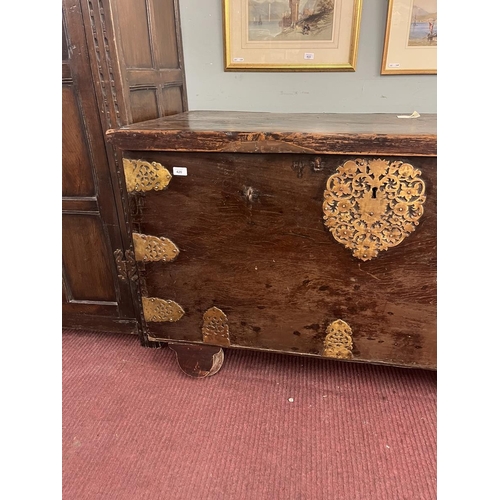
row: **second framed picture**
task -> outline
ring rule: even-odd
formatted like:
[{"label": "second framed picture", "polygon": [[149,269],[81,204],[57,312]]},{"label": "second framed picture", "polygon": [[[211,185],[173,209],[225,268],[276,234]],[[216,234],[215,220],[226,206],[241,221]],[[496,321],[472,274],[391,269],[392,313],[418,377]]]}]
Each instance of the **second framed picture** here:
[{"label": "second framed picture", "polygon": [[226,71],[354,71],[356,63],[362,0],[223,0],[224,26],[224,54]]},{"label": "second framed picture", "polygon": [[437,74],[437,0],[389,0],[384,48],[382,62],[381,74],[385,75],[394,74]]}]

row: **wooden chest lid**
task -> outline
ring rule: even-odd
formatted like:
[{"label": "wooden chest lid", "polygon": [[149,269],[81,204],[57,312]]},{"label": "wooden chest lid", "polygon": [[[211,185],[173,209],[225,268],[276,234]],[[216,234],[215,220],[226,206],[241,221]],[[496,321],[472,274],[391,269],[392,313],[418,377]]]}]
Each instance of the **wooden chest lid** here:
[{"label": "wooden chest lid", "polygon": [[275,113],[223,111],[190,111],[181,114],[138,123],[107,131],[107,139],[119,149],[134,151],[180,151],[203,152],[284,153],[319,154],[351,154],[429,156],[437,156],[437,115],[428,114],[412,119],[398,118],[396,114],[345,114]]}]

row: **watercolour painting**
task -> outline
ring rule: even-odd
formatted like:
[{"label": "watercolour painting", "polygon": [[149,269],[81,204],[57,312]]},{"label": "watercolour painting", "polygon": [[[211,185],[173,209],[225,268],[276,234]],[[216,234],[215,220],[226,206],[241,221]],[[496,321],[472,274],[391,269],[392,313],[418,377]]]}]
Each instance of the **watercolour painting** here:
[{"label": "watercolour painting", "polygon": [[383,52],[381,74],[385,75],[392,74],[437,74],[437,0],[389,0],[384,48]]},{"label": "watercolour painting", "polygon": [[331,41],[333,37],[333,24],[334,0],[276,0],[272,1],[258,0],[248,0],[248,41],[259,41],[264,40],[269,41],[312,40]]},{"label": "watercolour painting", "polygon": [[437,0],[414,0],[412,6],[411,21],[408,39],[408,46],[437,46]]},{"label": "watercolour painting", "polygon": [[355,71],[361,11],[361,0],[223,0],[224,10],[224,37],[225,71]]}]

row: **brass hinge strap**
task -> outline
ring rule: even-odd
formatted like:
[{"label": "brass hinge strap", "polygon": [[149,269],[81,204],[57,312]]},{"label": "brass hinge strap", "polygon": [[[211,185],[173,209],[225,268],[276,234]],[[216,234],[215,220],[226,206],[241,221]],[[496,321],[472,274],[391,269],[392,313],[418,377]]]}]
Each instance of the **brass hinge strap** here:
[{"label": "brass hinge strap", "polygon": [[157,162],[149,162],[142,160],[134,160],[123,158],[123,165],[126,184],[127,192],[143,192],[153,190],[157,191],[165,189],[168,185],[172,177],[170,173],[164,166]]},{"label": "brass hinge strap", "polygon": [[151,262],[158,261],[173,261],[179,254],[179,249],[170,239],[163,237],[159,237],[136,233],[132,233],[135,252],[135,257],[137,261]]}]

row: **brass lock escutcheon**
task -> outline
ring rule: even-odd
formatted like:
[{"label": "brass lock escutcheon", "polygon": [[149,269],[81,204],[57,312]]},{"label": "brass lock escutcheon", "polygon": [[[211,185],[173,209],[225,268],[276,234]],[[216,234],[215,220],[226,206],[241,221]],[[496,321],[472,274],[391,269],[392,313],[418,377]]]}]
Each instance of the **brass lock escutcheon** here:
[{"label": "brass lock escutcheon", "polygon": [[350,249],[356,258],[366,261],[378,256],[379,252],[398,245],[415,230],[424,211],[423,206],[426,199],[424,181],[420,178],[421,172],[410,164],[402,161],[391,161],[380,159],[358,159],[346,161],[336,172],[328,178],[323,203],[324,222],[336,241]]}]

